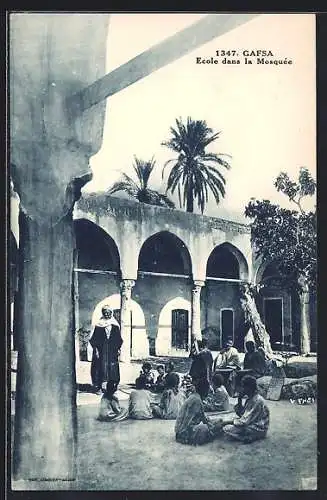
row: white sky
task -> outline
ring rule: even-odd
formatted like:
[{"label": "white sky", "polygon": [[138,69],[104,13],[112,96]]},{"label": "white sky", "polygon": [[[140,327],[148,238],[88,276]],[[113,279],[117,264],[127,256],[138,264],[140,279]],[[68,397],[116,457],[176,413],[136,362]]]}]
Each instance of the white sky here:
[{"label": "white sky", "polygon": [[[174,124],[176,117],[204,119],[214,131],[223,131],[211,150],[230,154],[232,167],[229,172],[223,169],[227,181],[225,198],[218,207],[213,203],[205,213],[216,216],[225,216],[227,211],[241,214],[250,197],[267,198],[273,202],[285,204],[284,196],[276,192],[272,182],[281,170],[287,171],[291,176],[296,176],[300,166],[307,166],[315,177],[316,159],[315,69],[315,14],[263,14],[159,70],[108,99],[102,150],[90,160],[95,178],[86,186],[85,191],[105,190],[120,177],[119,170],[130,173],[134,155],[146,160],[155,155],[158,164],[152,176],[151,188],[164,188],[161,178],[161,169],[165,161],[174,155],[160,143],[169,137],[169,127]],[[205,14],[113,14],[110,21],[108,41],[107,70],[112,70],[151,46],[201,18]],[[280,59],[287,57],[293,60],[293,65],[196,65],[196,56],[212,57],[217,49],[269,49]]]}]

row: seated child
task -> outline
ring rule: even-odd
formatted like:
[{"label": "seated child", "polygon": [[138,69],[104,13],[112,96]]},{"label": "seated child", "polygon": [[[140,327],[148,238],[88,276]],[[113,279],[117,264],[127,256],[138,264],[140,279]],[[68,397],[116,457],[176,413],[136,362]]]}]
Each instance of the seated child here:
[{"label": "seated child", "polygon": [[187,398],[193,391],[194,393],[194,387],[192,383],[192,377],[188,374],[187,374],[183,376],[181,387],[185,394]]},{"label": "seated child", "polygon": [[246,351],[243,364],[243,369],[247,369],[252,371],[252,375],[256,378],[258,378],[265,375],[266,369],[266,365],[265,354],[261,347],[258,351],[254,342],[249,340],[245,344]]},{"label": "seated child", "polygon": [[201,445],[212,441],[221,435],[222,431],[223,420],[219,419],[218,421],[214,422],[205,414],[201,395],[204,392],[205,380],[201,379],[196,379],[194,382],[194,390],[184,402],[178,414],[175,424],[175,433],[176,441],[180,443],[194,445]]},{"label": "seated child", "polygon": [[154,375],[152,371],[152,367],[150,363],[149,362],[145,362],[144,364],[143,362],[142,368],[140,372],[140,374],[137,380],[141,378],[144,379],[145,383],[145,388],[150,390],[153,387],[154,383]]},{"label": "seated child", "polygon": [[229,396],[227,391],[224,385],[224,379],[222,375],[218,373],[215,373],[212,378],[213,391],[209,393],[207,397],[203,402],[204,407],[205,411],[211,412],[216,411],[229,411]]},{"label": "seated child", "polygon": [[128,410],[120,407],[118,398],[115,394],[118,384],[117,382],[107,381],[106,389],[101,399],[98,420],[105,421],[120,421],[128,417]]},{"label": "seated child", "polygon": [[173,361],[169,361],[166,366],[166,378],[168,374],[172,373],[176,374],[180,378],[178,373],[175,370],[175,365]]},{"label": "seated child", "polygon": [[146,381],[145,377],[138,377],[136,380],[136,389],[131,391],[129,399],[129,417],[133,419],[137,419],[144,420],[153,418],[151,405],[152,401],[151,395],[150,391],[146,387]]},{"label": "seated child", "polygon": [[167,374],[171,373],[175,373],[174,369],[175,367],[174,363],[173,361],[169,361],[167,365],[166,366],[166,372]]},{"label": "seated child", "polygon": [[165,369],[164,365],[158,365],[157,369],[158,371],[158,375],[155,383],[153,387],[154,392],[158,393],[162,393],[165,388],[165,379],[166,375],[165,373]]},{"label": "seated child", "polygon": [[[238,417],[230,421],[225,421],[224,424],[223,430],[225,434],[233,439],[241,441],[244,443],[251,443],[255,441],[266,437],[269,427],[270,418],[269,409],[263,397],[258,392],[256,377],[245,375],[241,382],[241,390],[235,410]],[[245,403],[243,404],[242,398],[245,398]]]},{"label": "seated child", "polygon": [[166,377],[166,387],[163,392],[159,405],[155,405],[153,408],[153,415],[158,418],[176,420],[178,413],[186,398],[185,392],[183,390],[179,390],[179,378],[178,374],[174,373],[169,373]]}]

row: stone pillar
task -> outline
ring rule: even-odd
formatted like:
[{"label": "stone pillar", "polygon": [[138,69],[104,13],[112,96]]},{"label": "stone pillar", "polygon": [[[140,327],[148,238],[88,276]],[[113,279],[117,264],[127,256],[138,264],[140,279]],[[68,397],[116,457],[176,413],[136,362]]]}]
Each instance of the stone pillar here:
[{"label": "stone pillar", "polygon": [[63,479],[71,479],[75,478],[76,414],[74,323],[72,300],[72,279],[74,235],[72,217],[68,214],[53,226],[33,219],[21,212],[20,217],[21,253],[20,284],[18,352],[14,446],[14,477],[34,480]]},{"label": "stone pillar", "polygon": [[311,351],[310,342],[310,297],[309,288],[303,279],[298,279],[301,287],[300,296],[300,350],[301,354],[307,354]]},{"label": "stone pillar", "polygon": [[201,326],[200,322],[201,318],[200,301],[201,288],[204,286],[205,282],[201,280],[194,280],[194,285],[192,289],[192,302],[191,335],[192,339],[191,340],[195,339],[200,340],[202,339],[201,330]]},{"label": "stone pillar", "polygon": [[73,220],[73,206],[80,196],[82,186],[92,178],[88,160],[101,148],[105,106],[104,102],[83,113],[73,112],[66,104],[66,98],[104,75],[108,16],[99,14],[56,14],[10,13],[10,172],[14,189],[18,193],[20,202],[19,231],[18,334],[18,353],[13,462],[13,478],[31,480],[73,480],[76,476],[76,447],[77,441],[75,357],[73,299],[73,258],[75,243]]},{"label": "stone pillar", "polygon": [[134,280],[127,279],[123,279],[120,284],[121,294],[121,333],[123,340],[123,344],[121,350],[120,361],[124,363],[130,363],[131,326],[131,314],[130,301],[131,297],[132,289],[135,284]]}]

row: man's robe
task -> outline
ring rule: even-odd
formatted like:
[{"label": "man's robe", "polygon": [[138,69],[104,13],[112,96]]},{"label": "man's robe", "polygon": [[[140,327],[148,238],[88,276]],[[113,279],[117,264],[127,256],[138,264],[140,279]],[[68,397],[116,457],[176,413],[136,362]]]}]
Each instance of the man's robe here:
[{"label": "man's robe", "polygon": [[[112,381],[119,383],[120,379],[119,360],[118,362],[119,351],[123,342],[119,327],[115,325],[111,325],[111,329],[109,337],[107,338],[105,327],[100,326],[96,326],[93,334],[90,340],[90,343],[93,348],[93,352],[91,368],[91,376],[93,385],[100,387],[103,382]],[[98,351],[99,357],[96,356],[96,350]]]}]

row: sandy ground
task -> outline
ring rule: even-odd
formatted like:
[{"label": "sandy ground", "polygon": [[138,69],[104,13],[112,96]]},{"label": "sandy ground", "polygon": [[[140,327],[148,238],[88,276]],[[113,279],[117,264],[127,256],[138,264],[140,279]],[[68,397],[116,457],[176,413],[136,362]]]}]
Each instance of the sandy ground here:
[{"label": "sandy ground", "polygon": [[[189,447],[175,442],[174,435],[174,421],[136,421],[128,420],[116,423],[104,423],[96,420],[100,396],[86,393],[78,393],[78,431],[79,441],[77,457],[78,473],[76,481],[70,482],[33,482],[17,481],[12,484],[12,488],[18,490],[220,490],[316,490],[317,458],[316,404],[303,406],[284,401],[267,401],[271,414],[271,422],[269,434],[265,440],[246,445],[231,441],[224,437],[202,447]],[[85,363],[79,370],[79,383],[89,383],[89,363]],[[119,391],[119,397],[123,406],[127,404],[128,395]],[[139,366],[135,365],[129,375],[133,377],[139,370]]]}]

